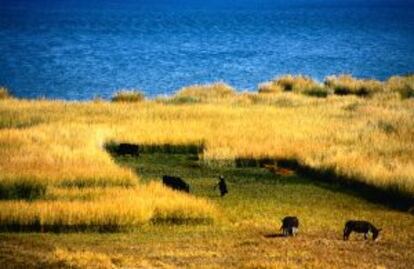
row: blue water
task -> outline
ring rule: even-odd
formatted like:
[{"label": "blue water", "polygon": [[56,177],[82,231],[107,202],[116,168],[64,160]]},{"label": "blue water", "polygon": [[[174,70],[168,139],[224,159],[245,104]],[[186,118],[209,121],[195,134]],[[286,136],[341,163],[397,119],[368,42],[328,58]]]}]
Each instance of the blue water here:
[{"label": "blue water", "polygon": [[158,1],[140,0],[132,1],[28,0],[0,1],[0,84],[10,89],[16,96],[30,98],[41,97],[67,99],[89,99],[97,96],[108,98],[118,89],[127,88],[141,89],[149,96],[174,93],[180,87],[192,84],[224,81],[241,90],[254,90],[257,84],[283,73],[306,74],[320,80],[329,74],[350,73],[356,76],[384,79],[391,75],[414,72],[414,7],[408,1],[297,0],[284,5],[286,1],[257,0],[209,1],[171,0]]}]

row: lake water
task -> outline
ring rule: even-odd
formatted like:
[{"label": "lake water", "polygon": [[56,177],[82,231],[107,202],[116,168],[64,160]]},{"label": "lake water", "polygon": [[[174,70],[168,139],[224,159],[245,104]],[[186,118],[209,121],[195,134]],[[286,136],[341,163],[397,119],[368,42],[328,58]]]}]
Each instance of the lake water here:
[{"label": "lake water", "polygon": [[384,79],[393,74],[404,74],[414,71],[414,7],[405,1],[326,1],[321,0],[295,1],[287,5],[280,1],[259,0],[255,1],[237,0],[230,2],[213,0],[209,1],[172,0],[157,1],[139,0],[135,1],[25,0],[6,1],[0,0],[0,84],[10,89],[16,96],[29,98],[42,97],[68,99],[89,99],[97,96],[108,98],[117,90],[125,88],[141,89],[149,96],[171,94],[181,87],[192,84],[225,81],[240,90],[255,90],[258,83],[268,80],[277,75],[286,73],[310,75],[319,80],[330,74],[350,73],[356,76]]}]

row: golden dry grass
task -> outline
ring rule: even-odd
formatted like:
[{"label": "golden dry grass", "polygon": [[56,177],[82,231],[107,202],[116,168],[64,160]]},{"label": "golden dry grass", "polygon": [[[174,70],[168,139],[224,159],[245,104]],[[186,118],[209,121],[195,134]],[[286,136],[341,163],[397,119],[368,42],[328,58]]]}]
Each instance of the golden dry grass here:
[{"label": "golden dry grass", "polygon": [[325,85],[333,90],[335,94],[342,95],[346,95],[351,94],[359,96],[371,96],[380,92],[383,91],[383,83],[379,81],[371,79],[359,79],[355,78],[350,75],[340,75],[338,76],[329,76],[325,78]]},{"label": "golden dry grass", "polygon": [[0,226],[13,230],[36,228],[42,231],[53,230],[51,231],[79,230],[88,229],[102,231],[115,231],[138,226],[151,221],[178,221],[212,219],[217,215],[214,206],[205,200],[186,195],[170,190],[158,183],[154,182],[132,188],[115,188],[54,189],[50,190],[45,200],[38,200],[33,202],[23,201],[8,201],[0,202]]},{"label": "golden dry grass", "polygon": [[267,81],[269,82],[265,82],[258,85],[258,93],[265,94],[271,94],[280,93],[284,91],[284,88],[273,81]]},{"label": "golden dry grass", "polygon": [[112,97],[112,101],[115,102],[140,102],[144,100],[145,98],[144,94],[140,91],[134,90],[122,90],[115,93],[116,94]]},{"label": "golden dry grass", "polygon": [[175,98],[181,99],[186,98],[192,98],[197,101],[203,101],[201,102],[210,101],[215,101],[222,100],[225,98],[235,97],[236,93],[235,89],[229,85],[222,82],[217,83],[201,85],[194,85],[182,88],[176,93]]},{"label": "golden dry grass", "polygon": [[[398,184],[402,190],[413,191],[412,183],[413,123],[412,119],[413,105],[412,100],[400,101],[395,99],[384,101],[356,99],[352,97],[333,97],[323,100],[293,97],[286,95],[283,99],[287,105],[247,105],[209,104],[174,106],[149,102],[139,106],[125,104],[91,103],[63,103],[47,101],[38,102],[26,101],[3,101],[3,105],[15,110],[20,108],[22,112],[48,120],[49,116],[57,121],[22,129],[6,128],[0,132],[2,156],[0,160],[3,177],[21,178],[32,177],[55,181],[73,181],[78,179],[95,181],[102,178],[120,183],[135,176],[127,169],[117,166],[103,148],[104,142],[114,140],[142,144],[204,144],[205,150],[201,157],[207,162],[219,160],[233,160],[237,157],[256,158],[272,157],[279,159],[291,158],[320,169],[332,168],[339,174],[349,175],[375,185]],[[51,114],[45,114],[42,110],[49,110]]]},{"label": "golden dry grass", "polygon": [[71,251],[64,249],[58,248],[50,255],[51,257],[49,263],[58,267],[62,268],[85,269],[95,269],[93,268],[102,269],[110,269],[115,268],[109,256],[104,254],[88,251]]},{"label": "golden dry grass", "polygon": [[386,82],[385,87],[386,88],[388,92],[394,92],[400,94],[400,95],[403,99],[407,98],[411,98],[414,97],[414,75],[403,76],[393,76],[389,78]]},{"label": "golden dry grass", "polygon": [[258,89],[258,93],[279,93],[283,91],[290,92],[298,93],[310,96],[321,97],[326,97],[328,94],[328,90],[326,89],[320,84],[315,81],[309,77],[301,75],[294,76],[292,75],[284,75],[277,77],[271,81],[259,84]]},{"label": "golden dry grass", "polygon": [[7,88],[3,87],[0,87],[0,100],[3,99],[7,99],[11,97],[11,96]]},{"label": "golden dry grass", "polygon": [[[90,102],[34,101],[7,99],[0,102],[1,123],[0,136],[0,185],[5,189],[19,189],[15,183],[25,181],[30,186],[38,183],[46,185],[46,196],[54,188],[85,188],[90,187],[107,188],[126,187],[131,189],[127,193],[140,188],[145,192],[147,187],[138,184],[139,179],[130,169],[118,166],[105,150],[105,143],[112,141],[154,145],[186,145],[190,144],[203,145],[204,151],[199,155],[204,164],[210,166],[234,165],[236,159],[294,159],[301,165],[320,171],[326,171],[353,181],[361,182],[386,190],[391,189],[399,195],[413,196],[414,192],[414,120],[414,104],[412,99],[382,98],[363,99],[352,96],[343,97],[331,96],[325,99],[317,99],[286,93],[269,96],[254,94],[237,94],[226,85],[216,84],[208,87],[195,87],[182,90],[177,96],[197,96],[206,101],[200,104],[186,104],[178,106],[156,101],[147,101],[139,104],[129,103]],[[107,205],[98,201],[67,201],[63,198],[52,201],[37,200],[33,202],[2,201],[0,205],[4,223],[10,218],[22,223],[39,220],[39,215],[46,214],[45,223],[70,223],[71,219],[65,215],[65,210],[74,205],[80,211],[67,211],[80,216],[80,223],[106,223],[105,218],[94,214],[97,209],[112,211],[115,205]],[[183,207],[181,202],[161,204],[158,211],[144,203],[132,213],[124,214],[121,209],[115,218],[120,224],[149,221],[156,216],[175,218],[174,208],[178,208],[178,218],[214,218],[210,204],[206,202],[198,207]],[[60,213],[58,217],[47,215],[52,209]],[[131,196],[122,194],[118,206],[123,202]],[[166,196],[174,195],[167,191]]]}]

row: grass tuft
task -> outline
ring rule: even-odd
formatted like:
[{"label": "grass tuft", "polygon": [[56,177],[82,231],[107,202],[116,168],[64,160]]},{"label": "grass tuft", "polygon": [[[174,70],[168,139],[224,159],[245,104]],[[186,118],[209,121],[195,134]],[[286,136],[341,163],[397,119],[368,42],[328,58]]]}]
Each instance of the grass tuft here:
[{"label": "grass tuft", "polygon": [[259,84],[259,93],[273,93],[288,92],[292,92],[314,97],[327,97],[328,93],[327,89],[309,77],[301,75],[294,76],[292,75],[284,75],[279,77],[278,77],[271,81],[265,83]]},{"label": "grass tuft", "polygon": [[167,98],[164,100],[161,101],[168,104],[173,104],[177,105],[184,104],[192,104],[199,103],[202,101],[201,98],[194,96],[175,96],[171,98]]},{"label": "grass tuft", "polygon": [[145,95],[141,91],[133,90],[122,90],[115,93],[116,94],[112,97],[112,101],[115,102],[140,102],[145,100]]},{"label": "grass tuft", "polygon": [[354,95],[362,97],[368,97],[380,92],[383,90],[383,84],[379,81],[371,79],[357,79],[349,75],[340,75],[338,76],[330,76],[326,77],[324,82],[326,87],[332,89],[336,95]]},{"label": "grass tuft", "polygon": [[271,94],[280,93],[284,91],[284,88],[273,81],[268,81],[270,82],[265,82],[258,85],[258,90],[259,94]]},{"label": "grass tuft", "polygon": [[387,91],[391,92],[395,92],[399,94],[402,99],[414,98],[414,75],[408,75],[406,76],[393,76],[388,79],[386,83],[386,87]]},{"label": "grass tuft", "polygon": [[236,90],[229,85],[222,82],[217,82],[219,83],[200,85],[194,85],[182,88],[175,95],[174,99],[178,98],[178,100],[186,100],[192,102],[195,100],[204,102],[207,101],[215,101],[224,99],[236,96]]},{"label": "grass tuft", "polygon": [[0,87],[0,100],[4,99],[8,99],[12,97],[8,89],[4,87]]}]

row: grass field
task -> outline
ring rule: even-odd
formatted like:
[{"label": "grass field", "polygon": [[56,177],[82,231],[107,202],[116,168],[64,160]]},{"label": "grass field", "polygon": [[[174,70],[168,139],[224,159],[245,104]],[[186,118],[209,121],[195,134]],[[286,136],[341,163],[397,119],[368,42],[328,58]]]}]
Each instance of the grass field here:
[{"label": "grass field", "polygon": [[[189,182],[195,195],[211,200],[220,208],[221,220],[214,224],[190,225],[172,225],[168,223],[161,223],[145,225],[127,233],[71,233],[67,234],[7,233],[0,234],[0,262],[3,268],[409,268],[414,262],[414,218],[408,214],[392,210],[379,204],[373,204],[363,199],[363,194],[339,184],[327,184],[293,174],[285,176],[275,175],[265,169],[257,167],[234,168],[211,168],[203,166],[193,156],[186,154],[167,154],[154,153],[144,154],[137,158],[127,157],[117,157],[118,164],[130,166],[139,173],[143,182],[160,181],[160,175],[167,174],[179,175]],[[367,219],[383,229],[381,239],[376,242],[364,240],[362,235],[352,235],[349,241],[342,241],[342,233],[344,222],[349,219]],[[279,237],[280,220],[284,215],[297,215],[300,220],[300,231],[298,236],[294,238]],[[220,198],[218,191],[212,189],[220,173],[227,178],[230,192],[228,196]]]},{"label": "grass field", "polygon": [[[172,97],[148,100],[138,91],[124,91],[114,95],[113,102],[98,100],[83,102],[13,99],[5,88],[1,88],[0,107],[0,268],[147,268],[151,267],[276,268],[407,268],[414,263],[413,251],[414,207],[414,120],[413,76],[391,78],[387,81],[356,80],[348,76],[330,77],[324,85],[304,76],[285,76],[260,85],[259,93],[239,93],[226,84],[198,85],[185,88]],[[367,219],[384,230],[380,242],[365,241],[354,235],[348,243],[342,240],[343,225],[347,219]],[[287,215],[296,215],[301,219],[300,234],[297,238],[282,238],[278,235],[281,218]],[[181,176],[191,184],[192,194],[175,192],[163,186],[159,181],[164,174]],[[141,152],[139,157],[113,155],[119,143],[139,144]],[[222,199],[213,187],[221,173],[229,182],[230,194]]]}]

